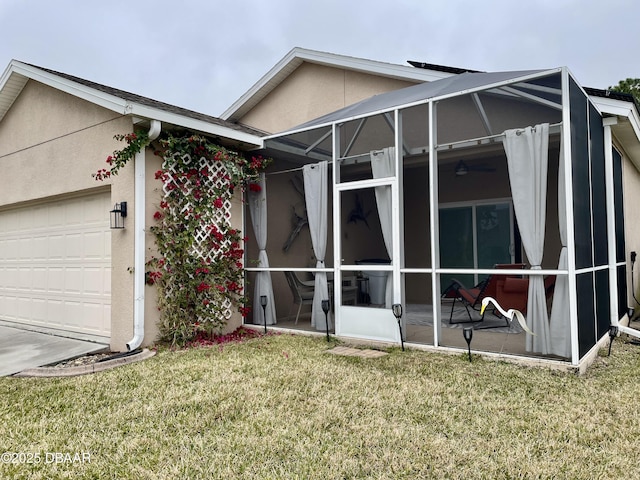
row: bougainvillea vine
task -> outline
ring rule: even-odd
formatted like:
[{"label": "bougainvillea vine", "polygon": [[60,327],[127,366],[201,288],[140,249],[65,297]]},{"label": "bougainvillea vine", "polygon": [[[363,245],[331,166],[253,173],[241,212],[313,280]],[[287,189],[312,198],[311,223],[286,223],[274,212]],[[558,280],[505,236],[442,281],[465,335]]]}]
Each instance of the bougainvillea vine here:
[{"label": "bougainvillea vine", "polygon": [[[257,156],[246,159],[241,155],[216,144],[204,137],[195,135],[165,137],[158,140],[156,154],[163,158],[162,167],[154,176],[161,183],[163,195],[153,216],[156,223],[151,229],[155,236],[158,255],[151,258],[147,263],[146,281],[159,289],[160,333],[162,339],[174,345],[185,345],[199,335],[213,335],[221,332],[228,320],[230,307],[235,306],[244,317],[250,312],[243,288],[243,239],[238,229],[232,228],[230,211],[231,199],[249,189],[261,188],[256,182],[260,173],[269,163],[267,159]],[[135,155],[135,148],[142,149],[149,143],[142,133],[115,137],[126,142],[127,146],[107,158],[108,167],[94,174],[96,179],[101,180],[111,177]]]}]

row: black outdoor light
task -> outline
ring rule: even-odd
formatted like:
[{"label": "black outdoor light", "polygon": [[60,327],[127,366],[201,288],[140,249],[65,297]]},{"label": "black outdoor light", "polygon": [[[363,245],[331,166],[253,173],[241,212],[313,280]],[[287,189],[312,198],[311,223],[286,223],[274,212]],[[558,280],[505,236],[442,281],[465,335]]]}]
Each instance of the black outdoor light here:
[{"label": "black outdoor light", "polygon": [[402,332],[401,319],[403,311],[402,308],[402,304],[393,304],[392,307],[392,311],[397,320],[400,334],[400,336],[402,351],[404,351],[403,333]]},{"label": "black outdoor light", "polygon": [[468,353],[469,361],[472,362],[471,352],[470,349],[470,345],[473,335],[473,328],[471,327],[467,327],[463,329],[463,335],[466,342],[468,346]]},{"label": "black outdoor light", "polygon": [[328,343],[329,341],[329,333],[328,314],[330,306],[329,301],[328,299],[323,299],[321,302],[322,309],[325,315],[326,327],[326,337]]},{"label": "black outdoor light", "polygon": [[114,209],[110,211],[110,229],[124,229],[124,219],[127,215],[127,201],[123,202],[114,204]]},{"label": "black outdoor light", "polygon": [[260,298],[260,303],[262,307],[263,311],[264,325],[264,332],[266,335],[267,331],[267,327],[266,310],[268,300],[266,295],[261,295]]}]

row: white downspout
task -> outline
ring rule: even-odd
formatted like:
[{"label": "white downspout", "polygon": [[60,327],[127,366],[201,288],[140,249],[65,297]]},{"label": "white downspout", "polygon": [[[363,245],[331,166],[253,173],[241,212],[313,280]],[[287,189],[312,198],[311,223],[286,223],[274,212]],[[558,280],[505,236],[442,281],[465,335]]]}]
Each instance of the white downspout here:
[{"label": "white downspout", "polygon": [[[142,344],[144,337],[144,316],[145,310],[144,306],[145,300],[144,292],[145,286],[145,223],[146,171],[146,147],[135,155],[134,212],[134,334],[132,339],[126,344],[128,351],[134,350]],[[152,120],[148,134],[150,142],[156,139],[161,131],[161,122],[157,120]]]}]

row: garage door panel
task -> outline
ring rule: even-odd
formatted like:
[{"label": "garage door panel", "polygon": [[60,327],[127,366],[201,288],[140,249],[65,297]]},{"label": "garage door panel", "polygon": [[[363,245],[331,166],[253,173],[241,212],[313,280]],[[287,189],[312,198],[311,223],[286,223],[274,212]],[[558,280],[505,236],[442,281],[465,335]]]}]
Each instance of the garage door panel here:
[{"label": "garage door panel", "polygon": [[[84,235],[83,241],[84,245],[83,253],[86,260],[91,260],[108,258],[107,252],[110,252],[110,237],[103,232],[89,232]],[[109,241],[109,246],[106,241],[108,237]]]},{"label": "garage door panel", "polygon": [[65,253],[65,239],[63,235],[50,235],[48,240],[49,246],[49,260],[63,260]]},{"label": "garage door panel", "polygon": [[18,308],[18,298],[10,295],[6,295],[0,305],[0,313],[2,316],[2,318],[6,318],[8,320],[17,320]]},{"label": "garage door panel", "polygon": [[65,235],[64,239],[65,249],[65,260],[81,260],[83,252],[83,239],[81,233],[74,234],[69,234]]},{"label": "garage door panel", "polygon": [[31,307],[32,303],[30,298],[18,297],[18,309],[17,316],[19,321],[24,322],[29,321],[32,317]]},{"label": "garage door panel", "polygon": [[5,260],[17,260],[18,256],[18,244],[17,240],[13,239],[8,239],[4,242],[3,249],[5,256]]},{"label": "garage door panel", "polygon": [[109,228],[110,194],[105,193],[78,198],[55,201],[41,205],[0,212],[0,318],[25,323],[108,337],[110,333],[111,269],[111,236]]},{"label": "garage door panel", "polygon": [[[104,271],[103,278],[103,295],[110,298],[111,294],[111,270],[110,268],[106,268],[102,271]],[[109,305],[110,307],[110,302]]]},{"label": "garage door panel", "polygon": [[49,277],[48,286],[48,290],[56,294],[61,294],[64,290],[64,277],[65,273],[63,268],[59,267],[57,268],[49,268],[48,273],[48,279]]},{"label": "garage door panel", "polygon": [[104,290],[104,269],[96,267],[92,268],[85,268],[83,273],[83,277],[84,293],[86,294],[101,295]]},{"label": "garage door panel", "polygon": [[[67,224],[65,216],[65,209],[64,205],[60,203],[52,204],[48,209],[47,216],[47,227],[62,227]],[[71,223],[71,221],[68,222]]]},{"label": "garage door panel", "polygon": [[82,294],[82,280],[83,280],[81,268],[73,268],[67,267],[64,271],[65,282],[64,285],[66,294]]},{"label": "garage door panel", "polygon": [[27,291],[31,290],[31,286],[33,275],[32,269],[27,266],[20,266],[18,269],[18,283],[17,287],[18,291]]},{"label": "garage door panel", "polygon": [[32,308],[31,317],[33,321],[39,324],[45,324],[47,317],[47,306],[48,302],[42,298],[36,298],[32,300]]},{"label": "garage door panel", "polygon": [[37,267],[33,269],[33,278],[31,286],[33,292],[42,294],[48,290],[48,273],[47,268],[41,267]]},{"label": "garage door panel", "polygon": [[32,239],[31,259],[36,260],[43,261],[47,259],[48,253],[48,237],[41,235]]}]

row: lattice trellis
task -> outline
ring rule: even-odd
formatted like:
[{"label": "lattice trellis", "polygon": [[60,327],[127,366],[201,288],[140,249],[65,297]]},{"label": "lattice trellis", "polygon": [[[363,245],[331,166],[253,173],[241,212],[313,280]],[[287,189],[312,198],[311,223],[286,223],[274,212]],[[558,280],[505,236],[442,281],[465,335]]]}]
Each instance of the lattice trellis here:
[{"label": "lattice trellis", "polygon": [[[212,162],[203,157],[195,161],[188,155],[183,155],[181,162],[165,160],[163,166],[165,173],[163,188],[165,201],[177,188],[184,194],[178,198],[182,201],[170,203],[170,215],[178,214],[188,219],[194,215],[193,210],[194,205],[190,201],[195,190],[203,191],[208,198],[214,191],[225,187],[227,172],[224,162]],[[231,199],[224,197],[220,207],[212,207],[199,212],[200,217],[199,222],[200,226],[195,232],[190,254],[207,262],[214,263],[218,258],[220,251],[229,247],[231,241],[227,236],[215,242],[221,247],[216,251],[209,247],[213,233],[210,226],[214,225],[223,232],[231,219]],[[227,320],[231,317],[233,306],[229,298],[224,297],[218,311]],[[210,172],[208,176],[195,175],[192,179],[184,175],[184,166],[201,171],[206,168]],[[174,166],[180,163],[181,170],[177,171]],[[214,314],[212,304],[209,313]],[[203,317],[198,321],[205,321]],[[165,292],[170,295],[171,291]]]}]

